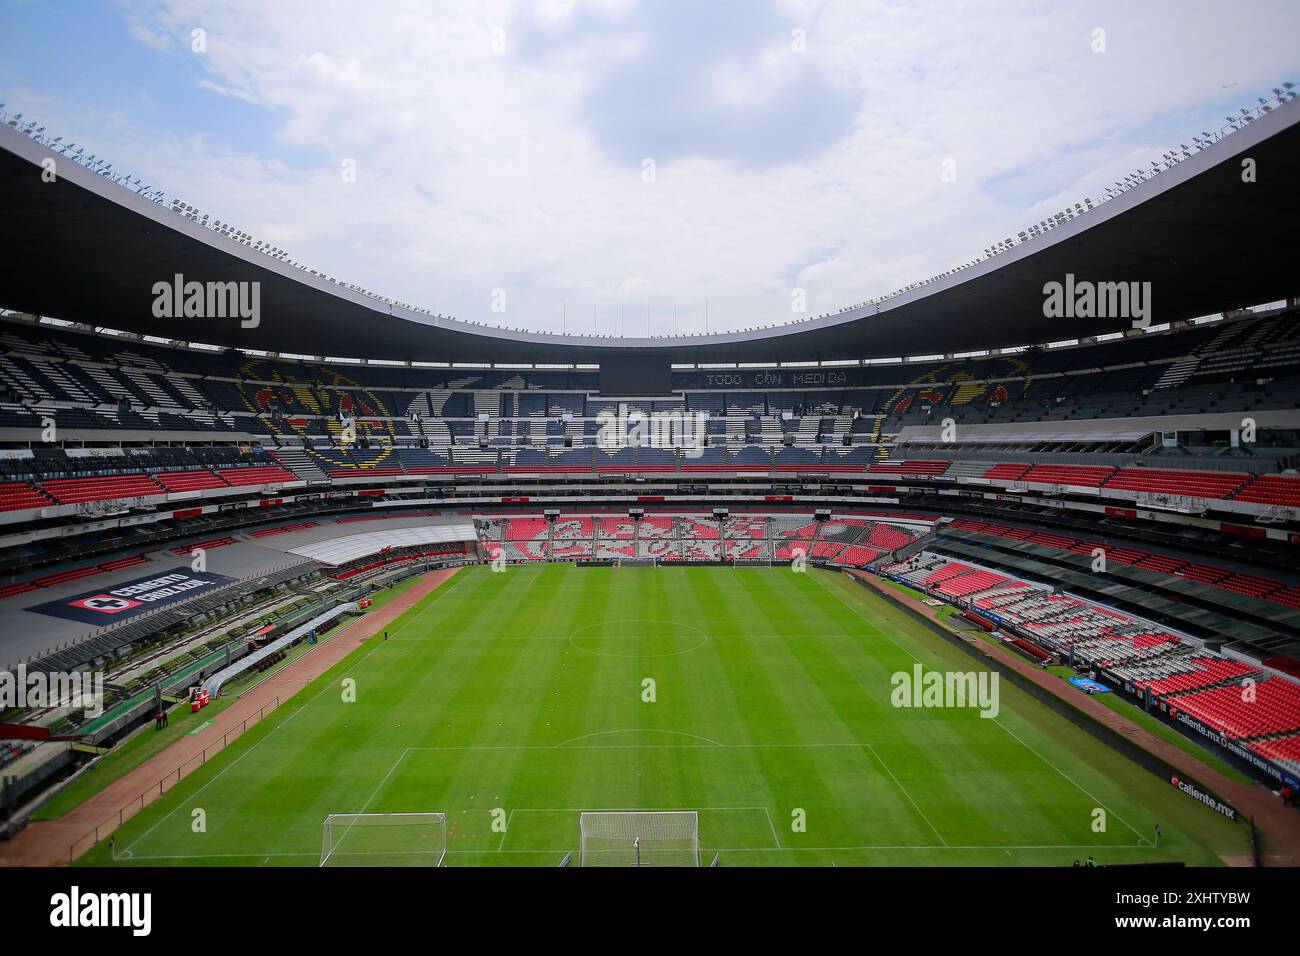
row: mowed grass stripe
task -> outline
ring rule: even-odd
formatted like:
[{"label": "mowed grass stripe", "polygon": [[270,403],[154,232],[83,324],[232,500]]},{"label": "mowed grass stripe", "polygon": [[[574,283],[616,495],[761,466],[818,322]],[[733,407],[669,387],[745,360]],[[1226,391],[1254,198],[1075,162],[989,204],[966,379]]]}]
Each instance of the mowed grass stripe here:
[{"label": "mowed grass stripe", "polygon": [[[359,808],[377,779],[374,767],[388,768],[395,751],[390,745],[376,749],[353,746],[341,732],[342,725],[352,714],[341,699],[341,680],[346,676],[364,676],[383,644],[380,637],[335,666],[236,745],[182,783],[175,793],[198,792],[187,813],[164,812],[142,834],[118,842],[135,854],[156,853],[156,846],[179,842],[195,853],[211,852],[209,848],[252,843],[265,853],[311,846],[320,840],[320,823],[327,813]],[[393,635],[415,628],[447,597],[454,597],[459,575],[425,601],[403,614],[388,628]],[[319,795],[315,801],[305,806],[285,807],[284,793]],[[206,831],[194,832],[194,809],[204,810]],[[135,829],[133,819],[125,831],[130,836]]]},{"label": "mowed grass stripe", "polygon": [[[815,688],[820,711],[818,723],[825,735],[827,726],[835,728],[828,740],[857,741],[865,752],[854,754],[862,773],[882,774],[898,791],[893,801],[894,811],[910,817],[910,828],[918,842],[945,842],[944,836],[872,747],[870,736],[889,726],[896,715],[887,714],[880,705],[879,688],[888,684],[888,675],[878,666],[860,666],[857,673],[845,666],[829,644],[836,643],[835,637],[845,637],[853,625],[852,620],[807,600],[811,584],[806,575],[781,575],[770,588],[764,588],[757,578],[749,578],[754,604],[762,606],[774,631],[780,632],[785,648],[789,649],[790,667],[803,676],[803,683]],[[823,775],[834,774],[845,753],[834,750],[814,750],[816,762],[822,763]],[[857,651],[853,661],[859,663],[872,661]],[[839,640],[840,646],[852,646],[851,641]]]},{"label": "mowed grass stripe", "polygon": [[[676,593],[678,612],[691,621],[707,622],[712,637],[708,644],[682,661],[691,667],[702,702],[699,733],[734,748],[781,737],[796,738],[793,722],[772,690],[769,677],[746,639],[733,636],[763,625],[756,610],[736,601],[734,594],[739,585],[731,571],[706,575],[687,575]],[[705,805],[721,805],[743,791],[747,805],[763,806],[768,827],[763,831],[757,813],[747,817],[734,816],[726,822],[732,825],[716,840],[708,825],[701,834],[707,851],[748,841],[761,846],[776,846],[780,838],[773,830],[785,831],[791,804],[778,774],[797,772],[794,766],[805,758],[801,753],[794,762],[774,751],[753,748],[730,754],[725,762],[713,749],[696,755],[703,762]],[[819,780],[807,795],[815,800],[828,797]],[[718,632],[732,637],[717,637]]]},{"label": "mowed grass stripe", "polygon": [[[929,740],[913,752],[933,764],[934,754],[945,753],[952,762],[967,754],[975,758],[974,766],[953,767],[947,772],[960,791],[952,802],[956,811],[965,810],[970,832],[994,832],[1002,841],[1027,832],[1023,821],[1039,819],[1050,829],[1075,834],[1122,844],[1146,839],[1126,819],[1135,813],[1129,794],[1108,780],[1117,756],[1102,744],[1076,732],[1049,709],[1009,682],[1000,682],[1003,707],[996,719],[979,718],[954,725],[965,731],[956,746],[940,747],[941,741]],[[872,598],[846,575],[820,575],[815,578],[820,586],[838,595],[839,601],[871,631],[890,642],[914,664],[922,660],[924,669],[971,669],[972,659],[956,649],[942,644],[928,654],[923,644],[899,645],[889,631],[914,626],[933,643],[939,640],[897,608]],[[1084,756],[1101,774],[1100,780],[1084,790],[1075,774],[1065,772],[1059,765]],[[1113,826],[1100,834],[1091,828],[1098,807],[1114,813]],[[1070,786],[1069,800],[1050,800],[1063,780]],[[986,720],[1002,732],[1003,737],[983,731],[978,722]],[[941,716],[951,711],[910,711]],[[1004,782],[1010,774],[1016,784],[1008,790]],[[1004,771],[990,779],[989,767]],[[1071,735],[1065,754],[1058,749]],[[1055,730],[1055,741],[1047,735]]]},{"label": "mowed grass stripe", "polygon": [[[471,568],[390,627],[391,641],[372,641],[132,821],[117,838],[137,855],[130,862],[313,865],[325,812],[344,810],[445,810],[453,822],[451,865],[493,863],[552,865],[578,842],[578,810],[601,808],[699,808],[703,847],[723,850],[723,863],[812,865],[832,863],[1058,864],[1092,851],[1105,863],[1175,858],[1205,864],[1237,831],[1004,683],[998,723],[966,710],[899,710],[888,703],[889,675],[921,658],[928,668],[971,669],[972,659],[840,574],[728,568],[590,569],[538,564],[497,573]],[[1159,851],[1144,846],[1115,816],[1136,821],[1162,820],[1166,836]],[[1114,812],[1107,832],[1091,833],[1089,811],[1100,800]],[[207,834],[191,833],[191,811],[199,806],[208,813]],[[341,700],[343,677],[357,680],[358,703]],[[491,829],[494,806],[512,822],[507,835]],[[656,680],[657,701],[641,702],[641,681]],[[807,814],[807,833],[789,827],[796,807]],[[101,845],[87,862],[109,862]]]},{"label": "mowed grass stripe", "polygon": [[[515,744],[521,737],[531,716],[544,703],[542,691],[550,665],[534,666],[531,655],[554,653],[555,646],[508,641],[451,641],[454,656],[464,666],[434,674],[435,685],[429,688],[429,698],[446,700],[437,724],[430,720],[418,746],[433,746],[448,739],[458,740],[467,747],[498,748]],[[491,833],[488,813],[503,800],[510,764],[517,752],[500,750],[494,759],[500,770],[490,779],[484,779],[473,749],[443,749],[433,752],[420,750],[403,757],[399,770],[370,807],[370,811],[443,808],[457,821],[455,836],[462,839]],[[487,576],[462,619],[451,619],[441,624],[467,635],[506,635],[534,626],[539,576],[533,575],[499,583],[503,575]],[[499,592],[508,582],[514,598],[506,603]]]},{"label": "mowed grass stripe", "polygon": [[[771,658],[784,649],[779,681],[816,708],[803,742],[814,744],[841,742],[858,745],[856,751],[810,748],[811,760],[823,780],[846,780],[845,787],[855,787],[857,777],[870,776],[877,792],[871,822],[856,818],[838,825],[858,830],[860,844],[876,843],[879,832],[902,833],[906,842],[943,844],[944,838],[925,812],[876,755],[871,738],[891,723],[876,691],[888,683],[888,668],[866,656],[850,640],[841,642],[862,665],[853,674],[825,644],[827,634],[846,636],[855,623],[831,606],[808,600],[816,587],[806,573],[769,576],[741,575],[753,604],[763,607],[769,628],[780,638],[765,645]],[[836,805],[856,806],[859,802],[843,792],[836,794]],[[806,843],[827,834],[811,820]],[[886,826],[875,825],[881,815],[887,818]]]},{"label": "mowed grass stripe", "polygon": [[[752,748],[751,764],[756,764],[772,800],[774,818],[781,821],[783,844],[822,840],[827,833],[851,834],[864,822],[854,809],[866,799],[883,815],[902,816],[902,810],[883,780],[864,773],[865,764],[850,751],[835,751],[828,761],[827,750],[798,747]],[[777,640],[766,638],[753,641],[730,639],[718,645],[737,710],[755,742],[777,741],[794,744],[836,742],[835,728],[820,721],[819,689],[797,677],[797,663]],[[744,633],[746,619],[755,634],[771,634],[776,622],[746,595],[738,576],[751,573],[748,569],[737,572],[709,569],[709,574],[697,575],[699,593],[711,619],[719,617],[736,633]],[[802,832],[789,831],[792,813],[801,810],[809,828]],[[848,800],[839,789],[847,778],[855,792]]]},{"label": "mowed grass stripe", "polygon": [[[929,821],[946,820],[942,841],[960,844],[987,839],[989,827],[1008,820],[1024,839],[1036,835],[1049,840],[1056,827],[1053,821],[1038,820],[1037,804],[1026,792],[1023,780],[1044,768],[1030,753],[1019,755],[979,723],[984,720],[972,706],[952,709],[893,708],[893,676],[899,672],[913,678],[915,661],[847,607],[832,602],[823,606],[830,615],[860,633],[849,642],[835,638],[827,628],[810,629],[810,640],[825,653],[808,652],[804,663],[840,713],[856,725],[887,723],[895,732],[870,741],[870,750],[911,803]],[[804,588],[822,588],[822,571],[802,578]],[[1003,771],[1018,762],[1019,780],[1013,785]],[[1068,807],[1085,821],[1087,806]],[[973,661],[957,661],[959,667],[973,671]],[[869,654],[855,653],[853,645],[869,648]],[[1053,803],[1066,815],[1066,801]]]}]

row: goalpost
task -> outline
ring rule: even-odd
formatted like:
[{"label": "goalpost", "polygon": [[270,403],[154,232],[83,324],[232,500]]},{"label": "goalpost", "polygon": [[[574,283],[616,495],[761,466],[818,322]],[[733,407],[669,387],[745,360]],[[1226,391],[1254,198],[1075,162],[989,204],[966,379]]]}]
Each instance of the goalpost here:
[{"label": "goalpost", "polygon": [[627,867],[700,867],[698,816],[697,811],[598,811],[581,813],[581,832],[580,861],[582,867],[602,866]]},{"label": "goalpost", "polygon": [[447,842],[445,814],[440,812],[411,813],[331,813],[324,819],[322,852],[319,866],[412,866],[442,866],[445,857]]},{"label": "goalpost", "polygon": [[629,567],[657,567],[658,563],[658,558],[654,557],[644,557],[634,558],[623,557],[614,559],[613,566],[618,568]]}]

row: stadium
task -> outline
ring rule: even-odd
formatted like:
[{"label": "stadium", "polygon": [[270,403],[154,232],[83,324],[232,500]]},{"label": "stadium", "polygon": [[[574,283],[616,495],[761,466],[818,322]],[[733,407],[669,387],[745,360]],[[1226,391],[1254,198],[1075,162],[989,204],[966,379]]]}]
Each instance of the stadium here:
[{"label": "stadium", "polygon": [[0,865],[128,870],[144,867],[1274,867],[1300,864],[1300,246],[1300,110],[1294,83],[1277,80],[1211,130],[1191,127],[1157,159],[977,250],[956,266],[847,307],[761,326],[676,331],[619,313],[619,331],[523,330],[435,313],[302,265],[282,248],[206,211],[79,148],[81,134],[0,105],[0,262],[0,811]]}]

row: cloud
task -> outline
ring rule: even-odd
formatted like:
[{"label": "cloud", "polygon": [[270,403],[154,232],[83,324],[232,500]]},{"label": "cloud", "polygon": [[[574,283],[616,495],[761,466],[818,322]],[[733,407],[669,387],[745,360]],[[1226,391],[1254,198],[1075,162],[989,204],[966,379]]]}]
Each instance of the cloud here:
[{"label": "cloud", "polygon": [[197,82],[198,88],[210,91],[220,96],[236,99],[255,104],[261,105],[260,101],[255,97],[244,91],[221,86],[221,85],[210,80],[202,79]]},{"label": "cloud", "polygon": [[171,39],[167,34],[155,31],[141,24],[136,24],[130,27],[129,33],[135,40],[156,51],[165,51],[170,49],[172,45]]},{"label": "cloud", "polygon": [[576,114],[600,147],[614,162],[633,163],[648,155],[662,161],[694,156],[729,160],[744,166],[767,166],[811,155],[848,133],[862,91],[837,84],[794,39],[805,28],[778,7],[758,0],[714,0],[706,5],[690,0],[658,0],[619,8],[580,8],[560,26],[523,21],[518,32],[519,57],[540,67],[581,70],[583,81]]},{"label": "cloud", "polygon": [[[523,3],[494,0],[445,4],[392,0],[377,11],[365,3],[124,0],[134,39],[186,37],[196,25],[207,31],[206,54],[171,45],[195,105],[191,129],[101,121],[120,104],[89,99],[72,136],[211,214],[284,246],[296,259],[333,276],[464,319],[558,331],[562,311],[616,332],[620,309],[658,331],[703,329],[706,302],[714,331],[789,320],[793,285],[807,288],[809,314],[830,311],[950,268],[1088,191],[1094,196],[1117,175],[1295,72],[1300,6],[1284,1],[1238,7],[1182,0],[1073,6],[1042,2],[922,4],[873,2],[687,3],[683,0]],[[250,148],[226,110],[206,112],[214,94],[273,127],[273,134]],[[1091,51],[1092,30],[1106,29],[1106,53]],[[496,288],[507,290],[508,313],[491,311]],[[955,160],[956,181],[941,178],[944,159]],[[355,183],[339,174],[346,160],[355,163]]]}]

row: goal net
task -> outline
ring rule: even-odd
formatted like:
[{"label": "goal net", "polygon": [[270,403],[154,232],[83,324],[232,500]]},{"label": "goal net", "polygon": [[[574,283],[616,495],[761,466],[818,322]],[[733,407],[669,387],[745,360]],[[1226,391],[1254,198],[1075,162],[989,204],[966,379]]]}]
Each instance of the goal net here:
[{"label": "goal net", "polygon": [[320,866],[360,867],[365,866],[442,866],[447,845],[445,813],[334,813],[325,818]]},{"label": "goal net", "polygon": [[648,557],[630,558],[624,557],[613,560],[614,566],[620,568],[629,567],[657,567],[658,559],[654,557]]},{"label": "goal net", "polygon": [[698,828],[698,815],[696,811],[601,811],[581,813],[580,865],[584,867],[596,866],[647,867],[698,867],[700,863]]}]

